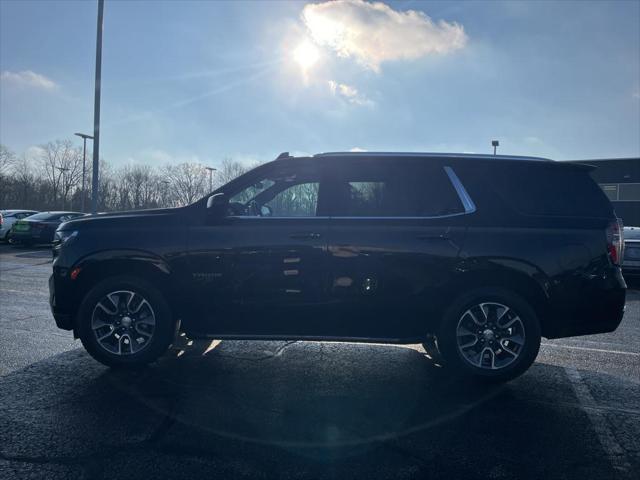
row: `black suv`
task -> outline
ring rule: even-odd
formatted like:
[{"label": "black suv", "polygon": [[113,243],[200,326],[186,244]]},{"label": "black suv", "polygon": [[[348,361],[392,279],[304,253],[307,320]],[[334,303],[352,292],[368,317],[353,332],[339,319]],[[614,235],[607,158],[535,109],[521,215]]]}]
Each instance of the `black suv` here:
[{"label": "black suv", "polygon": [[245,339],[286,339],[408,343],[423,343],[427,353],[454,371],[502,381],[523,373],[537,357],[541,336],[552,338],[614,331],[623,317],[626,286],[621,271],[622,229],[606,196],[589,176],[590,167],[535,158],[473,155],[378,153],[332,153],[300,158],[284,155],[235,179],[194,204],[181,208],[99,215],[66,222],[57,230],[50,290],[51,307],[59,328],[72,330],[92,356],[110,366],[133,366],[153,361],[165,352],[179,328],[192,338]]}]

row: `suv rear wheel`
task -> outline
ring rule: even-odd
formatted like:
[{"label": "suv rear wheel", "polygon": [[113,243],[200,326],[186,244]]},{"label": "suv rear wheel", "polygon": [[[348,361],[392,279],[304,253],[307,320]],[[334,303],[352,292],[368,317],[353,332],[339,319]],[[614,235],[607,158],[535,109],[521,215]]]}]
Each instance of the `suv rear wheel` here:
[{"label": "suv rear wheel", "polygon": [[526,300],[514,293],[500,288],[481,288],[470,292],[458,298],[446,312],[437,339],[437,345],[445,364],[457,372],[488,380],[505,381],[515,378],[525,372],[535,360],[539,350],[541,337],[539,321],[533,309]]},{"label": "suv rear wheel", "polygon": [[173,339],[175,330],[170,309],[160,292],[148,282],[142,279],[128,276],[121,276],[107,279],[99,283],[87,293],[80,306],[77,318],[77,326],[78,334],[84,346],[91,356],[105,365],[115,367],[133,367],[143,365],[154,361],[166,351]]}]

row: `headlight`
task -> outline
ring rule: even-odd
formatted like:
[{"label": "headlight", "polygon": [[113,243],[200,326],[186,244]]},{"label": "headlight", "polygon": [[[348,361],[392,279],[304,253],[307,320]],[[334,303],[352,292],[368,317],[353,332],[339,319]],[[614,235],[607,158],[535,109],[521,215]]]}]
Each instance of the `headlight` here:
[{"label": "headlight", "polygon": [[64,230],[56,230],[54,237],[54,246],[61,246],[69,243],[75,239],[78,235],[78,231]]}]

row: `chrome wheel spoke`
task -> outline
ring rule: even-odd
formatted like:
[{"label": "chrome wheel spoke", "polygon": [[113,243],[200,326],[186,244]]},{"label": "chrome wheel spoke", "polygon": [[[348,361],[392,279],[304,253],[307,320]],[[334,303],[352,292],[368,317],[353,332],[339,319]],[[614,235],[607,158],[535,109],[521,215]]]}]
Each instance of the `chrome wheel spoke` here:
[{"label": "chrome wheel spoke", "polygon": [[97,338],[99,342],[113,335],[114,331],[113,327],[110,326],[110,327],[107,333],[100,335],[99,336],[96,332]]},{"label": "chrome wheel spoke", "polygon": [[459,345],[461,349],[466,349],[475,345],[478,343],[478,339],[477,336],[473,335],[473,340],[470,341],[466,343],[462,344]]}]

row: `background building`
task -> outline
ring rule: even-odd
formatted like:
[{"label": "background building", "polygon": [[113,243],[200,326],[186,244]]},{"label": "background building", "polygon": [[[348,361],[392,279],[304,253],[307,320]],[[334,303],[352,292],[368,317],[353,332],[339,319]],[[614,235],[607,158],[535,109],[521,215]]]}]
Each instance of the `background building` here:
[{"label": "background building", "polygon": [[590,173],[594,179],[601,187],[613,204],[617,215],[622,219],[625,226],[640,226],[640,158],[624,158],[622,159],[599,159],[574,161],[574,163],[588,164],[598,167]]}]

